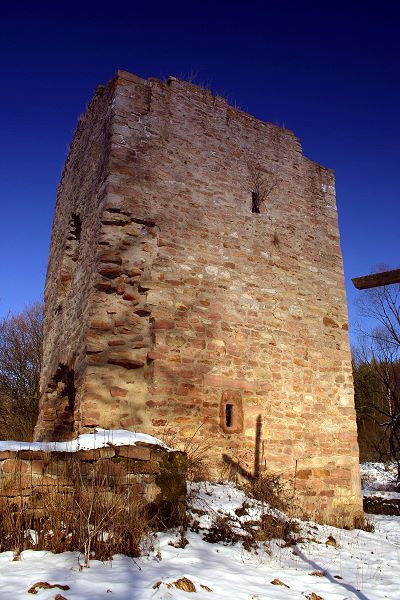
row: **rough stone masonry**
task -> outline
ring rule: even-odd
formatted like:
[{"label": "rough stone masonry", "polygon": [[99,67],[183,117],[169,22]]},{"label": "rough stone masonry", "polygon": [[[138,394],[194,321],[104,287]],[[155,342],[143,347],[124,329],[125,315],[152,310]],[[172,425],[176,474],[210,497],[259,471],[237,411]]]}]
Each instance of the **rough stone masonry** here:
[{"label": "rough stone masonry", "polygon": [[214,475],[224,474],[228,468],[249,477],[267,469],[291,480],[303,511],[317,520],[351,524],[362,515],[358,453],[343,271],[338,228],[333,172],[306,158],[294,133],[230,107],[226,100],[190,83],[170,77],[166,82],[119,71],[111,82],[98,88],[85,114],[80,118],[58,190],[45,292],[44,357],[41,384],[42,393],[36,440],[68,439],[97,426],[137,430],[193,444],[211,459]]}]

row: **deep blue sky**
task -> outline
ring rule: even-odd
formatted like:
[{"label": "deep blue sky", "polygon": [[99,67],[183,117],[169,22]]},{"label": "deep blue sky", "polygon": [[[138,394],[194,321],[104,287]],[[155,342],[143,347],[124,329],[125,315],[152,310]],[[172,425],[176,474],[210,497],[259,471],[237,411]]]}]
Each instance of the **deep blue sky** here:
[{"label": "deep blue sky", "polygon": [[385,262],[392,268],[399,264],[399,245],[400,35],[395,2],[354,2],[226,1],[148,2],[122,2],[38,5],[18,3],[3,10],[0,25],[0,54],[2,65],[2,92],[0,96],[1,145],[0,152],[1,197],[0,276],[0,317],[10,310],[19,311],[24,305],[42,297],[56,187],[77,120],[99,83],[107,82],[119,67],[143,76],[188,76],[197,72],[197,78],[259,118],[290,127],[300,138],[306,155],[336,171],[339,215],[351,324],[355,322],[354,291],[349,279],[369,272],[374,265]]}]

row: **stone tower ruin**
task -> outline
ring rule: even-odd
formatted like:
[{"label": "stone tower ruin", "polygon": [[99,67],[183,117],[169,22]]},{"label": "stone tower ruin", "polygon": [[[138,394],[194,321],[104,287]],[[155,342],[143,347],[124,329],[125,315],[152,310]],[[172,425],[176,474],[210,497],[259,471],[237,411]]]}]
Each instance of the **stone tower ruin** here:
[{"label": "stone tower ruin", "polygon": [[362,514],[357,440],[343,273],[335,199],[334,174],[305,157],[293,132],[259,120],[230,106],[226,100],[190,83],[170,78],[164,82],[119,71],[109,84],[99,87],[84,116],[80,118],[58,190],[45,292],[44,352],[40,412],[35,435],[38,440],[68,439],[96,427],[137,430],[161,437],[167,430],[176,442],[192,440],[209,456],[215,473],[226,466],[250,477],[267,468],[291,480],[304,511],[314,518],[334,523],[344,519],[350,524]]}]

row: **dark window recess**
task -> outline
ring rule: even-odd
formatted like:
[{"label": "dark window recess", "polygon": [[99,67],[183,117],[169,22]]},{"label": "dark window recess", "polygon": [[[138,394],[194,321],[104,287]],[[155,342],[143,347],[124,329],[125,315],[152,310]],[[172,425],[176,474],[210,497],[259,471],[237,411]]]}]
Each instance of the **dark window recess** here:
[{"label": "dark window recess", "polygon": [[82,225],[81,224],[81,220],[78,214],[72,213],[68,226],[67,240],[65,250],[65,258],[74,262],[78,259]]},{"label": "dark window recess", "polygon": [[260,198],[258,193],[253,191],[252,194],[252,213],[256,213],[259,214],[260,212]]},{"label": "dark window recess", "polygon": [[76,395],[74,371],[64,364],[60,364],[52,380],[48,383],[47,392],[47,402],[54,408],[55,416],[52,427],[52,438],[54,441],[70,439],[74,428],[75,396]]},{"label": "dark window recess", "polygon": [[225,423],[227,428],[231,427],[232,426],[233,418],[233,405],[231,404],[226,404],[225,407]]},{"label": "dark window recess", "polygon": [[75,274],[80,252],[80,248],[82,228],[82,224],[80,216],[76,213],[71,213],[68,223],[66,234],[66,239],[60,268],[59,291],[59,301],[68,295],[71,289]]},{"label": "dark window recess", "polygon": [[69,223],[69,232],[68,239],[71,240],[79,242],[80,241],[81,233],[81,221],[80,216],[73,212]]}]

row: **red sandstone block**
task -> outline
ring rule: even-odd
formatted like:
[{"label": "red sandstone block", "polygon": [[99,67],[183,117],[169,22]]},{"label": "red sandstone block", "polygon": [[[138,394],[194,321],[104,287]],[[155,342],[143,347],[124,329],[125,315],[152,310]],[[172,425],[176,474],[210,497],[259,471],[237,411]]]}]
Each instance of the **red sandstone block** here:
[{"label": "red sandstone block", "polygon": [[30,461],[30,466],[32,475],[42,475],[44,471],[45,466],[45,462],[46,461],[38,459],[40,460],[34,460]]},{"label": "red sandstone block", "polygon": [[145,483],[137,483],[135,480],[131,481],[131,476],[129,473],[126,477],[126,484],[132,492],[133,494],[144,495],[147,487]]},{"label": "red sandstone block", "polygon": [[108,252],[102,252],[100,256],[99,257],[99,261],[103,263],[111,263],[120,264],[122,263],[122,259],[119,253],[111,251],[106,251]]},{"label": "red sandstone block", "polygon": [[100,414],[98,411],[87,409],[85,412],[85,418],[94,421],[98,421],[100,418]]},{"label": "red sandstone block", "polygon": [[331,473],[330,470],[321,468],[313,468],[312,471],[314,477],[322,478],[325,477],[329,477]]},{"label": "red sandstone block", "polygon": [[82,427],[97,427],[99,419],[95,419],[87,416],[88,415],[85,415],[82,420]]},{"label": "red sandstone block", "polygon": [[150,460],[151,456],[150,448],[143,446],[121,446],[119,449],[119,457],[128,458],[136,460],[141,460],[145,461]]},{"label": "red sandstone block", "polygon": [[138,304],[140,299],[139,298],[136,294],[132,292],[126,291],[123,295],[123,299],[129,301],[133,304]]},{"label": "red sandstone block", "polygon": [[94,329],[105,330],[110,330],[112,327],[112,323],[110,320],[97,317],[98,318],[93,318],[90,322],[90,327]]},{"label": "red sandstone block", "polygon": [[218,375],[206,374],[204,377],[204,385],[212,387],[221,387],[238,389],[249,390],[253,390],[258,388],[258,383],[249,381],[242,379],[237,379],[222,375]]},{"label": "red sandstone block", "polygon": [[181,383],[177,386],[176,391],[176,395],[179,396],[185,396],[193,392],[197,393],[196,387],[194,384],[188,383]]},{"label": "red sandstone block", "polygon": [[190,379],[194,377],[195,376],[195,372],[193,370],[187,369],[181,369],[179,372],[179,376],[182,378],[186,379]]},{"label": "red sandstone block", "polygon": [[47,457],[46,456],[46,452],[42,451],[25,450],[21,450],[20,452],[19,450],[17,455],[19,459],[26,460],[42,460]]},{"label": "red sandstone block", "polygon": [[29,469],[29,463],[21,460],[11,458],[3,461],[1,465],[2,471],[4,473],[12,474],[15,473],[27,473]]},{"label": "red sandstone block", "polygon": [[163,354],[159,352],[153,351],[149,351],[147,355],[148,359],[151,360],[161,359],[163,358]]},{"label": "red sandstone block", "polygon": [[130,369],[140,368],[144,366],[146,362],[146,356],[144,352],[129,350],[123,351],[119,351],[115,350],[110,353],[108,359],[108,363],[117,365],[125,368]]},{"label": "red sandstone block", "polygon": [[305,469],[297,471],[296,476],[297,479],[308,479],[311,477],[312,473],[311,469]]},{"label": "red sandstone block", "polygon": [[142,425],[143,421],[140,417],[128,417],[126,418],[121,418],[120,423],[123,428],[135,427],[141,425]]},{"label": "red sandstone block", "polygon": [[340,326],[334,320],[329,317],[324,317],[323,320],[323,324],[326,326],[334,328],[338,328]]},{"label": "red sandstone block", "polygon": [[106,279],[101,278],[97,282],[96,280],[95,286],[99,291],[103,291],[110,292],[113,288],[114,287],[112,282]]},{"label": "red sandstone block", "polygon": [[112,339],[108,341],[108,345],[112,347],[113,346],[118,346],[125,345],[127,340],[121,339]]},{"label": "red sandstone block", "polygon": [[153,323],[153,329],[158,330],[167,330],[174,329],[176,324],[172,321],[159,319],[155,319]]},{"label": "red sandstone block", "polygon": [[117,386],[112,386],[114,387],[110,387],[110,393],[112,397],[123,397],[127,396],[128,392],[129,391],[125,389]]},{"label": "red sandstone block", "polygon": [[7,451],[1,451],[0,454],[0,461],[7,459],[15,458],[17,454],[17,452],[13,451],[5,450]]},{"label": "red sandstone block", "polygon": [[78,456],[79,460],[87,461],[91,461],[100,459],[111,458],[115,456],[115,449],[108,447],[106,448],[102,448],[90,450],[83,450],[79,451]]},{"label": "red sandstone block", "polygon": [[333,497],[334,495],[334,490],[323,490],[320,492],[320,496],[329,497]]},{"label": "red sandstone block", "polygon": [[309,484],[309,482],[305,479],[296,479],[296,489],[299,490],[305,490],[308,488]]}]

